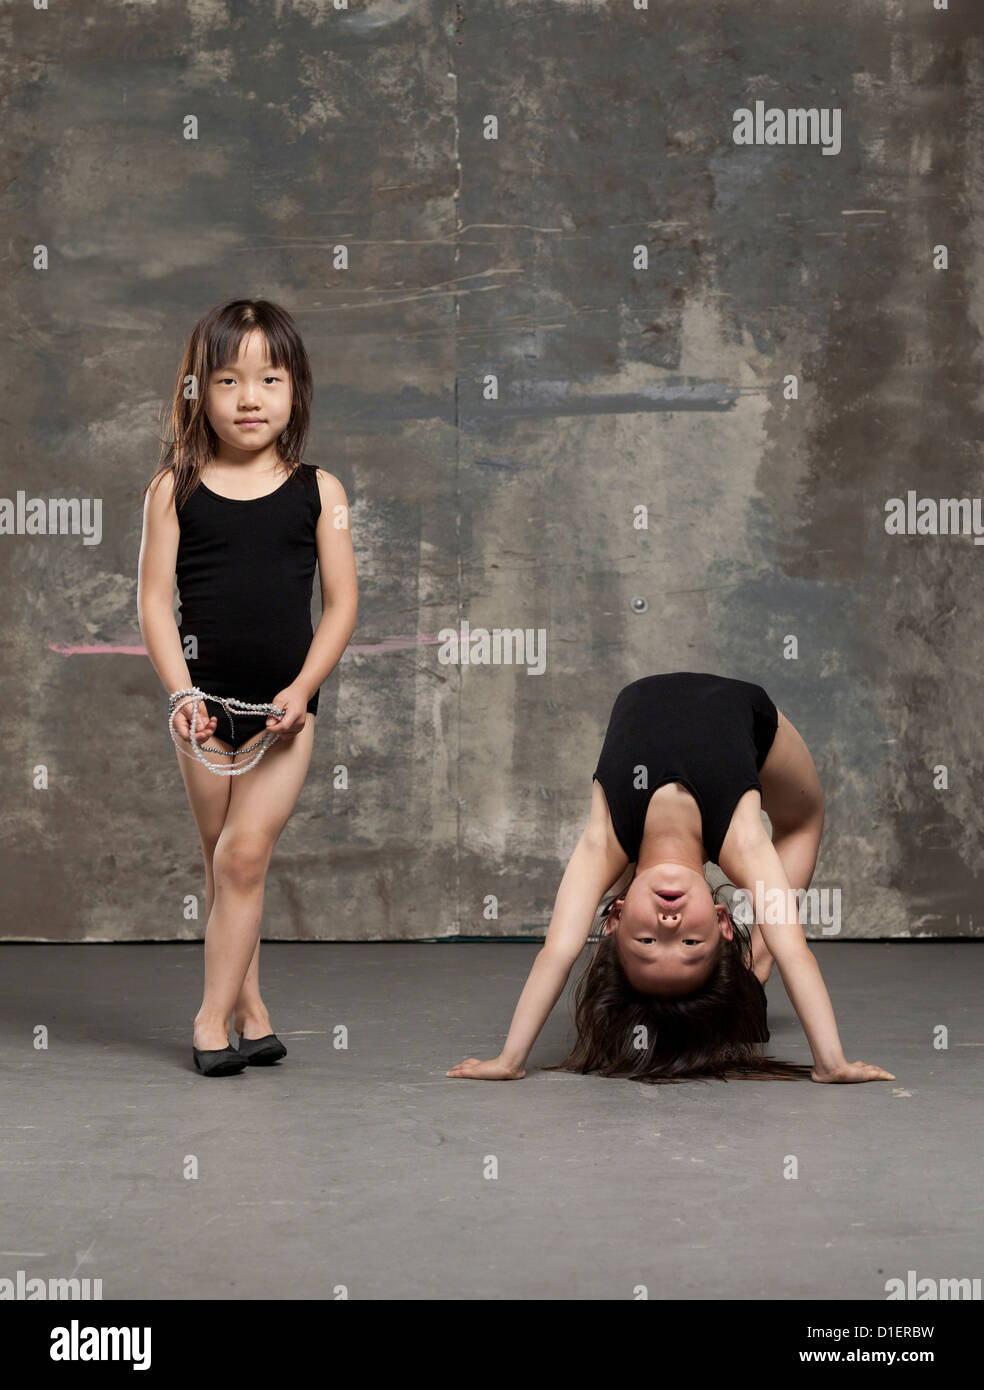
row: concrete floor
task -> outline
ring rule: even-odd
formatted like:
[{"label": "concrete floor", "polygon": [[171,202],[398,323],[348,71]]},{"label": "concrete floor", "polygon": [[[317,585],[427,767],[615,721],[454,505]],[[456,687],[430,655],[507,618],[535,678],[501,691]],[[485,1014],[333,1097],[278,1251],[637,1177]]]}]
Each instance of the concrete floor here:
[{"label": "concrete floor", "polygon": [[[191,1021],[200,1000],[201,944],[0,945],[3,1088],[0,1154],[0,1275],[100,1277],[105,1298],[331,1298],[339,1284],[357,1299],[630,1299],[639,1284],[654,1298],[884,1299],[887,1278],[982,1276],[981,949],[977,943],[812,943],[833,1000],[846,1053],[892,1069],[896,1082],[852,1086],[742,1082],[656,1087],[535,1069],[560,1059],[569,1023],[566,998],[555,1008],[519,1083],[453,1081],[443,1074],[458,1059],[497,1054],[537,946],[525,943],[383,944],[264,943],[263,992],[290,1055],[282,1065],[223,1079],[203,1079],[191,1067]],[[807,1062],[808,1048],[777,974],[768,984],[773,1055]],[[949,1028],[949,1050],[933,1050],[933,1029]],[[34,1050],[33,1029],[49,1028],[49,1050]],[[332,1046],[337,1026],[349,1029],[348,1051]],[[798,1158],[799,1178],[783,1178],[787,1154]],[[198,1179],[182,1175],[188,1154],[198,1158]],[[490,1155],[498,1160],[497,1179],[483,1177]]]}]

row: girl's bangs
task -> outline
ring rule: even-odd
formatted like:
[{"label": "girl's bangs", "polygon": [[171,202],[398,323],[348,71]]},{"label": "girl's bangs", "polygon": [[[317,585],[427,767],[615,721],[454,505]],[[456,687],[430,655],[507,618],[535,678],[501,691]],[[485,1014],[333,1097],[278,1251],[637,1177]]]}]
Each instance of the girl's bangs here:
[{"label": "girl's bangs", "polygon": [[206,371],[210,373],[224,367],[231,367],[237,361],[244,338],[254,332],[260,333],[266,342],[271,365],[287,371],[292,369],[291,356],[286,338],[272,327],[258,322],[246,323],[240,321],[214,324],[203,345]]}]

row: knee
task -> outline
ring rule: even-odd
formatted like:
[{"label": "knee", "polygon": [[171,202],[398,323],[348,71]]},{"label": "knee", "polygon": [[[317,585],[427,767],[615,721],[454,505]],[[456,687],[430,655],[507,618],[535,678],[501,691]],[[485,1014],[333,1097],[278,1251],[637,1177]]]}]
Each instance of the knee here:
[{"label": "knee", "polygon": [[822,831],[825,818],[825,803],[822,792],[818,788],[810,799],[807,821],[809,827],[818,837]]},{"label": "knee", "polygon": [[785,816],[780,812],[768,811],[774,839],[804,835],[819,840],[825,820],[825,802],[822,794],[818,789],[808,795],[804,795],[791,811]]},{"label": "knee", "polygon": [[247,831],[238,831],[228,835],[224,833],[218,839],[213,855],[213,871],[218,882],[226,882],[240,888],[251,888],[263,883],[269,861],[271,847],[266,838]]}]

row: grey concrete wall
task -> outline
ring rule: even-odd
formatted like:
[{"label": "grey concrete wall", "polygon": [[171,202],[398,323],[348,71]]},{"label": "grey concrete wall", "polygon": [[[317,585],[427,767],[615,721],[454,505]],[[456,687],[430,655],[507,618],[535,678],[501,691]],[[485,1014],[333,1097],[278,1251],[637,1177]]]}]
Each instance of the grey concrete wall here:
[{"label": "grey concrete wall", "polygon": [[[264,934],[287,938],[379,939],[541,933],[590,802],[590,780],[613,697],[622,683],[661,669],[713,670],[762,682],[812,746],[829,813],[816,882],[842,890],[843,936],[974,935],[982,869],[978,603],[984,554],[970,535],[887,535],[888,498],[973,498],[981,486],[984,42],[967,0],[935,12],[928,0],[732,0],[728,3],[408,3],[121,3],[5,9],[6,377],[2,497],[101,499],[101,536],[2,534],[4,936],[15,939],[128,940],[202,934],[203,872],[157,680],[142,650],[135,604],[142,489],[157,460],[157,420],[190,325],[210,304],[239,293],[269,296],[297,316],[316,371],[315,417],[307,458],[339,476],[351,500],[361,591],[359,631],[322,691],[313,768],[269,873]],[[733,111],[755,103],[842,110],[841,147],[735,145]],[[440,664],[438,633],[459,623],[545,632],[546,669]]]}]

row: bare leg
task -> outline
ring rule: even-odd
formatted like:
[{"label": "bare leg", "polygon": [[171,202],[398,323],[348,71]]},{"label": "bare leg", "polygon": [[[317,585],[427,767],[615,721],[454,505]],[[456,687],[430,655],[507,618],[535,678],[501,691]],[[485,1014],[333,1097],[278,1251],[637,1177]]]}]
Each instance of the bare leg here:
[{"label": "bare leg", "polygon": [[[258,939],[244,982],[234,1006],[232,1018],[235,1031],[249,1040],[267,1036],[273,1031],[269,1016],[260,994],[259,977],[259,963],[260,943]],[[208,842],[203,838],[202,845],[206,876],[206,920],[211,913],[214,900],[214,871],[212,859],[216,841]]]},{"label": "bare leg", "polygon": [[237,1033],[248,1039],[264,1038],[274,1031],[265,1005],[261,997],[259,982],[259,962],[260,942],[258,938],[247,972],[233,1008],[233,1025]]},{"label": "bare leg", "polygon": [[[232,779],[212,775],[197,761],[176,752],[177,761],[185,786],[192,812],[200,837],[206,877],[206,925],[211,917],[214,899],[213,853],[223,827],[230,802]],[[231,744],[214,735],[205,742],[220,748],[231,749]],[[207,761],[215,765],[226,765],[232,760],[206,754]],[[227,1046],[228,1036],[224,1041],[213,1044],[218,1047]],[[196,1034],[196,1047],[213,1046],[199,1042]]]},{"label": "bare leg", "polygon": [[[234,1007],[243,1009],[237,1022],[246,1028],[246,1036],[261,1036],[250,1023],[262,1024],[265,1032],[272,1031],[258,991],[258,945],[266,874],[275,844],[293,809],[307,773],[313,745],[314,715],[308,715],[304,728],[295,738],[276,742],[257,766],[241,778],[216,778],[189,760],[187,773],[182,767],[202,841],[206,867],[206,900],[210,907],[205,939],[205,985],[202,1005],[195,1020],[194,1044],[201,1050],[227,1047],[229,1022]],[[217,818],[224,796],[226,809],[220,825]]]},{"label": "bare leg", "polygon": [[[809,888],[818,855],[824,819],[824,801],[816,769],[806,744],[799,733],[780,711],[776,737],[759,775],[762,786],[762,805],[772,824],[773,843],[791,888],[796,892]],[[760,929],[756,923],[751,940],[754,970],[760,980],[765,981],[771,971],[773,959],[766,947]]]}]

